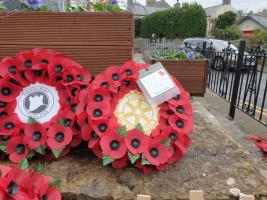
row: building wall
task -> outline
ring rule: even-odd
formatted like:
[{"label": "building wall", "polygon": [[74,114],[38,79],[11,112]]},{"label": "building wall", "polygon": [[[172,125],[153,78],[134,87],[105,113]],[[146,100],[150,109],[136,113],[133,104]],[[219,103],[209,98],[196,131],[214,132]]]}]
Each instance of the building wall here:
[{"label": "building wall", "polygon": [[239,27],[242,32],[245,31],[252,31],[258,28],[261,28],[257,23],[250,19],[246,19],[248,20],[244,20],[241,24],[240,22]]}]

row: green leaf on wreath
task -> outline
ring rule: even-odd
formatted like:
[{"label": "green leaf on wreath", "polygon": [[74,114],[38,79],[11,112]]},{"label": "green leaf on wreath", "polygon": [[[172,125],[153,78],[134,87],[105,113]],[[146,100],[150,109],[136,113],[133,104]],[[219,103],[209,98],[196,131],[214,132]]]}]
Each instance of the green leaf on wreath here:
[{"label": "green leaf on wreath", "polygon": [[170,139],[165,139],[160,141],[162,142],[160,143],[164,144],[167,149],[171,148],[170,147]]},{"label": "green leaf on wreath", "polygon": [[35,168],[35,170],[42,174],[44,173],[45,169],[43,165],[39,162]]},{"label": "green leaf on wreath", "polygon": [[6,146],[7,142],[2,142],[0,145],[0,151],[5,152],[6,152]]},{"label": "green leaf on wreath", "polygon": [[136,129],[141,131],[145,131],[144,130],[141,124],[139,123],[138,123],[135,128]]},{"label": "green leaf on wreath", "polygon": [[29,171],[29,166],[27,158],[25,158],[19,163],[19,167],[23,170],[27,172]]},{"label": "green leaf on wreath", "polygon": [[103,165],[106,166],[113,162],[113,158],[112,158],[109,156],[103,156]]},{"label": "green leaf on wreath", "polygon": [[50,187],[55,186],[61,191],[62,187],[61,188],[61,183],[60,179],[52,181],[51,181],[49,185]]},{"label": "green leaf on wreath", "polygon": [[120,136],[124,138],[126,137],[126,130],[127,132],[126,127],[125,125],[123,126],[119,129],[117,131]]},{"label": "green leaf on wreath", "polygon": [[139,159],[140,155],[138,154],[133,154],[129,152],[128,151],[128,155],[132,164],[133,164]]},{"label": "green leaf on wreath", "polygon": [[32,151],[30,151],[27,156],[27,159],[30,159],[34,157],[35,155],[36,154]]},{"label": "green leaf on wreath", "polygon": [[27,122],[29,124],[38,123],[38,121],[32,117],[30,115]]},{"label": "green leaf on wreath", "polygon": [[2,177],[2,170],[0,170],[0,177]]},{"label": "green leaf on wreath", "polygon": [[149,165],[150,164],[148,160],[145,158],[144,154],[142,154],[142,159],[141,164],[144,165]]},{"label": "green leaf on wreath", "polygon": [[59,158],[63,150],[64,149],[60,149],[58,150],[52,150],[53,155],[57,158]]},{"label": "green leaf on wreath", "polygon": [[36,152],[42,155],[45,155],[46,151],[45,152],[45,147],[40,146],[39,148],[35,149]]},{"label": "green leaf on wreath", "polygon": [[64,120],[62,118],[58,118],[57,123],[63,125],[64,125]]}]

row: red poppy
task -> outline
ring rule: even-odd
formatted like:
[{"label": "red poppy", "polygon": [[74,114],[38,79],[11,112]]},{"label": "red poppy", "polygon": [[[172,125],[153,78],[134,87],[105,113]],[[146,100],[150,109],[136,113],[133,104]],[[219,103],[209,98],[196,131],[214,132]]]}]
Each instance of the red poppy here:
[{"label": "red poppy", "polygon": [[21,90],[19,87],[9,82],[9,78],[10,77],[6,76],[2,79],[0,79],[0,101],[9,102],[15,101],[17,96],[18,96]]},{"label": "red poppy", "polygon": [[118,88],[114,85],[112,84],[112,80],[111,78],[107,78],[105,74],[100,74],[96,76],[93,83],[93,89],[99,88],[103,88],[110,91],[114,93],[116,93]]},{"label": "red poppy", "polygon": [[67,145],[70,144],[71,140],[72,140],[73,134],[72,130],[68,127],[64,127],[63,125],[59,124],[54,124],[54,125],[50,127],[47,133],[48,138],[47,141],[47,145],[53,150],[58,150],[63,148]]},{"label": "red poppy", "polygon": [[8,140],[6,148],[6,150],[9,155],[10,160],[13,162],[18,163],[22,161],[27,156],[29,151],[27,145],[26,146],[23,142],[23,137],[21,136],[17,136]]},{"label": "red poppy", "polygon": [[87,105],[87,109],[86,111],[88,114],[90,119],[93,120],[104,118],[107,118],[111,111],[110,104],[109,104],[105,102],[95,102],[91,103],[88,107]]},{"label": "red poppy", "polygon": [[123,79],[132,79],[136,80],[138,78],[139,74],[139,68],[138,64],[133,61],[128,61],[130,62],[126,62],[121,68],[121,75]]},{"label": "red poppy", "polygon": [[117,87],[121,86],[121,82],[120,67],[114,66],[110,66],[112,67],[108,67],[104,72],[107,78],[107,80],[111,80],[109,82],[115,86],[116,87]]},{"label": "red poppy", "polygon": [[31,176],[30,181],[33,186],[33,191],[37,198],[38,199],[42,199],[61,200],[61,195],[59,191],[56,186],[49,186],[50,180],[50,179],[44,176],[37,172],[36,172]]},{"label": "red poppy", "polygon": [[83,127],[82,128],[82,139],[86,141],[88,141],[88,146],[90,149],[97,145],[99,142],[100,138],[98,134],[89,126],[88,125]]},{"label": "red poppy", "polygon": [[165,147],[166,146],[159,141],[161,140],[150,140],[148,146],[145,151],[144,154],[146,158],[149,162],[151,164],[158,166],[167,162],[167,161],[170,156],[170,150]]},{"label": "red poppy", "polygon": [[113,168],[122,170],[126,168],[128,164],[129,160],[127,156],[122,157],[124,158],[118,159],[112,162],[112,166]]},{"label": "red poppy", "polygon": [[29,176],[26,172],[21,169],[13,167],[10,171],[5,177],[1,177],[0,181],[0,185],[1,191],[4,191],[6,195],[7,196],[15,200],[31,200],[32,193],[30,193],[30,186],[29,181],[30,177]]},{"label": "red poppy", "polygon": [[100,143],[97,143],[92,149],[92,150],[96,156],[100,159],[104,158],[103,157],[103,153],[101,148]]},{"label": "red poppy", "polygon": [[192,117],[192,105],[188,102],[184,104],[172,105],[170,105],[170,109],[177,115],[183,119],[188,119],[191,115]]},{"label": "red poppy", "polygon": [[149,141],[148,136],[145,135],[144,132],[143,132],[139,130],[132,130],[127,132],[127,135],[125,139],[125,142],[128,149],[132,154],[139,154],[144,152],[147,147]]},{"label": "red poppy", "polygon": [[0,76],[3,77],[8,74],[10,77],[14,78],[20,69],[20,65],[18,65],[17,60],[13,58],[9,57],[7,57],[3,59],[0,63],[0,68],[1,68],[0,72]]},{"label": "red poppy", "polygon": [[88,95],[87,91],[84,90],[80,92],[79,95],[79,101],[76,108],[76,114],[79,115],[83,112],[87,111],[86,110],[88,99]]},{"label": "red poppy", "polygon": [[102,87],[97,88],[93,89],[93,88],[90,84],[87,89],[87,93],[91,95],[88,95],[88,103],[90,104],[94,102],[106,102],[106,103],[110,102],[111,98],[111,93],[110,95],[109,91]]},{"label": "red poppy", "polygon": [[190,142],[190,138],[186,133],[182,132],[179,132],[174,129],[170,127],[167,128],[163,130],[162,129],[162,133],[161,135],[166,138],[169,138],[172,143],[174,143],[179,146],[181,145],[185,147],[186,148],[190,146],[191,140]]},{"label": "red poppy", "polygon": [[192,132],[193,124],[193,116],[191,116],[187,119],[185,120],[180,117],[176,116],[177,115],[172,115],[169,119],[168,121],[171,127],[176,130],[180,132],[192,133],[190,132]]},{"label": "red poppy", "polygon": [[2,118],[0,122],[0,129],[1,131],[0,130],[1,135],[7,135],[9,136],[14,134],[19,128],[19,126],[21,123],[16,114],[10,114],[12,115],[7,115],[3,117]]},{"label": "red poppy", "polygon": [[83,112],[79,114],[77,118],[77,123],[78,121],[79,126],[81,126],[81,127],[89,125],[90,122],[88,116],[87,112]]},{"label": "red poppy", "polygon": [[30,149],[36,149],[40,147],[41,146],[45,145],[47,139],[46,132],[45,128],[40,124],[38,123],[34,123],[32,124],[28,124],[25,129],[25,135],[23,140],[25,144],[27,144]]},{"label": "red poppy", "polygon": [[119,159],[126,155],[127,148],[124,142],[124,139],[118,134],[111,132],[109,132],[101,138],[100,142],[101,148],[103,152],[103,155],[109,156],[114,159]]},{"label": "red poppy", "polygon": [[93,129],[94,129],[96,133],[100,136],[109,132],[114,132],[120,127],[118,123],[117,122],[116,118],[112,117],[113,118],[103,118],[96,120],[89,121],[91,122],[91,125]]}]

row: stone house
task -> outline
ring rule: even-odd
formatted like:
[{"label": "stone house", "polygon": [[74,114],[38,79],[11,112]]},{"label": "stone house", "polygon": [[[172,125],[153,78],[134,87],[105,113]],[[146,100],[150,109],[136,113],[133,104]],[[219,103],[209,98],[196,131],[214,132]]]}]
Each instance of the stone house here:
[{"label": "stone house", "polygon": [[252,35],[256,28],[257,29],[262,29],[266,31],[267,31],[267,17],[254,15],[250,15],[243,17],[238,23],[238,25],[243,34],[243,35],[248,36]]}]

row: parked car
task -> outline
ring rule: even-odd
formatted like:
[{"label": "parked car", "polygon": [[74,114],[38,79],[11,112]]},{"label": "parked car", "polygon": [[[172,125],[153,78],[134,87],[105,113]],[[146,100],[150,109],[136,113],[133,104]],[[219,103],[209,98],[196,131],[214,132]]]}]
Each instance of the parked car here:
[{"label": "parked car", "polygon": [[[209,50],[206,52],[211,52],[207,56],[209,60],[212,69],[221,70],[225,69],[228,65],[228,69],[233,71],[236,67],[237,57],[238,53],[238,49],[235,45],[231,44],[229,44],[229,42],[223,40],[204,38],[188,38],[183,41],[182,46],[190,47],[191,48],[197,50],[202,50],[204,42],[206,42],[206,48]],[[256,58],[248,53],[246,51],[243,60],[243,64],[241,68],[243,70],[248,70],[254,68],[256,64]]]}]

